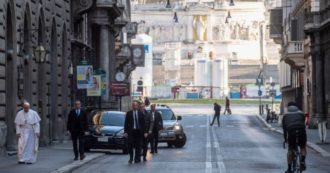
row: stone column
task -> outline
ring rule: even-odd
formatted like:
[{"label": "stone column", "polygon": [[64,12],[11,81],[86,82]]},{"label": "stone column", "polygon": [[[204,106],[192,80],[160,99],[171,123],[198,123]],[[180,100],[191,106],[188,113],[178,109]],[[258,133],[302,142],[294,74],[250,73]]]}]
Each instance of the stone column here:
[{"label": "stone column", "polygon": [[[109,65],[110,61],[109,46],[109,27],[106,25],[101,25],[100,28],[100,33],[99,52],[100,58],[99,56],[100,63],[100,67],[105,70],[106,74],[106,84],[109,85],[109,81],[110,69]],[[106,102],[109,101],[109,86],[107,86],[107,90],[106,95],[102,96],[102,101]]]},{"label": "stone column", "polygon": [[193,40],[193,27],[194,29],[193,24],[193,16],[191,15],[188,16],[188,21],[187,26],[188,24],[187,31],[187,37],[186,37],[188,42],[192,42]]},{"label": "stone column", "polygon": [[212,15],[208,15],[207,24],[207,41],[212,41],[213,37],[213,32],[212,34],[213,30],[213,19]]}]

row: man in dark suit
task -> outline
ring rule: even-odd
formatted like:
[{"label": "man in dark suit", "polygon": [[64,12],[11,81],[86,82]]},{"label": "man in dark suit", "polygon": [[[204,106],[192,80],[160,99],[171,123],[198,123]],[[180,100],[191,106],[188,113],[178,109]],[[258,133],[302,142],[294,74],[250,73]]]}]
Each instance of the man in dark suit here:
[{"label": "man in dark suit", "polygon": [[128,138],[128,143],[129,153],[130,157],[129,164],[132,164],[134,155],[133,151],[135,148],[135,156],[134,160],[136,164],[137,163],[141,162],[141,140],[144,136],[146,139],[147,135],[148,137],[147,130],[145,127],[145,120],[143,114],[139,109],[139,103],[135,100],[132,104],[132,110],[126,113],[124,131],[124,136]]},{"label": "man in dark suit", "polygon": [[78,148],[77,143],[79,139],[79,150],[80,160],[82,160],[85,158],[84,151],[84,137],[85,133],[88,129],[87,114],[81,107],[81,103],[80,101],[76,101],[75,104],[75,108],[71,110],[68,116],[67,127],[68,134],[72,134],[71,135],[73,146],[74,153],[75,157],[74,160],[78,160]]},{"label": "man in dark suit", "polygon": [[156,112],[156,108],[155,104],[152,104],[151,107],[150,118],[149,135],[151,136],[150,139],[151,149],[151,153],[158,153],[158,139],[159,131],[163,129],[163,121],[161,115],[157,110]]},{"label": "man in dark suit", "polygon": [[[140,110],[142,113],[144,117],[145,121],[145,128],[148,129],[149,129],[150,125],[150,116],[148,112],[145,108],[146,105],[144,103],[140,103],[140,107],[139,105]],[[142,141],[142,145],[143,153],[142,151],[143,161],[145,162],[147,161],[146,157],[147,155],[149,139],[149,134],[148,137],[144,137],[143,135]]]}]

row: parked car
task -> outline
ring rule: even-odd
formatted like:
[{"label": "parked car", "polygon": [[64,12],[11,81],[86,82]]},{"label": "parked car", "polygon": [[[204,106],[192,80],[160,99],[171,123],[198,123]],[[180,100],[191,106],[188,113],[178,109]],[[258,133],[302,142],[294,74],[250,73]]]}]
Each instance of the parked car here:
[{"label": "parked car", "polygon": [[117,149],[122,150],[123,153],[126,154],[128,153],[128,144],[127,140],[124,136],[124,131],[125,113],[117,111],[92,111],[89,116],[89,123],[90,121],[89,130],[89,134],[85,136],[85,151],[89,151],[91,149]]},{"label": "parked car", "polygon": [[[183,119],[182,118],[181,116],[175,116],[171,108],[165,105],[157,105],[156,107],[156,111],[157,111],[161,114],[163,121],[163,127],[164,129],[159,132],[159,142],[166,142],[170,148],[174,145],[177,148],[182,148],[186,143],[187,138],[182,125],[178,122]],[[150,111],[150,108],[147,108],[148,111]]]}]

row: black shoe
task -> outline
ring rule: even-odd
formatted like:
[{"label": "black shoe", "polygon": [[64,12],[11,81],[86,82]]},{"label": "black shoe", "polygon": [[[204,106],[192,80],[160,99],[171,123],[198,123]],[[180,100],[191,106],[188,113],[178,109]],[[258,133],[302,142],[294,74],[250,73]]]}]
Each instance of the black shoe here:
[{"label": "black shoe", "polygon": [[85,156],[86,155],[81,155],[80,158],[80,160],[84,160]]},{"label": "black shoe", "polygon": [[33,164],[31,162],[27,162],[24,164],[29,164],[27,165]]},{"label": "black shoe", "polygon": [[155,150],[155,153],[158,153],[158,150]]},{"label": "black shoe", "polygon": [[302,171],[305,171],[306,169],[306,165],[304,161],[301,161],[300,166]]},{"label": "black shoe", "polygon": [[147,162],[147,160],[145,156],[143,159],[144,162]]},{"label": "black shoe", "polygon": [[153,151],[149,152],[152,154],[155,152]]},{"label": "black shoe", "polygon": [[135,160],[135,163],[140,163],[142,161],[140,160]]},{"label": "black shoe", "polygon": [[76,157],[75,156],[74,161],[77,161],[78,159],[78,157]]},{"label": "black shoe", "polygon": [[210,126],[213,126],[213,124],[210,124]]},{"label": "black shoe", "polygon": [[25,162],[18,161],[18,164],[25,164]]},{"label": "black shoe", "polygon": [[134,163],[133,162],[131,158],[128,162],[130,164]]}]

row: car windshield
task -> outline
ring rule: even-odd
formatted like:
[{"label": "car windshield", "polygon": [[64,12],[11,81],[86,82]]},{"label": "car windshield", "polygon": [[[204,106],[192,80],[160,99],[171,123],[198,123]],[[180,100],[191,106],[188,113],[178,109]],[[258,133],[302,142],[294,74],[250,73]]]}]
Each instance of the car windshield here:
[{"label": "car windshield", "polygon": [[175,116],[174,116],[172,111],[168,109],[160,109],[162,110],[157,110],[161,115],[163,120],[175,120]]},{"label": "car windshield", "polygon": [[122,113],[106,112],[104,113],[103,113],[100,121],[100,125],[115,126],[124,126],[125,118],[124,114]]}]

